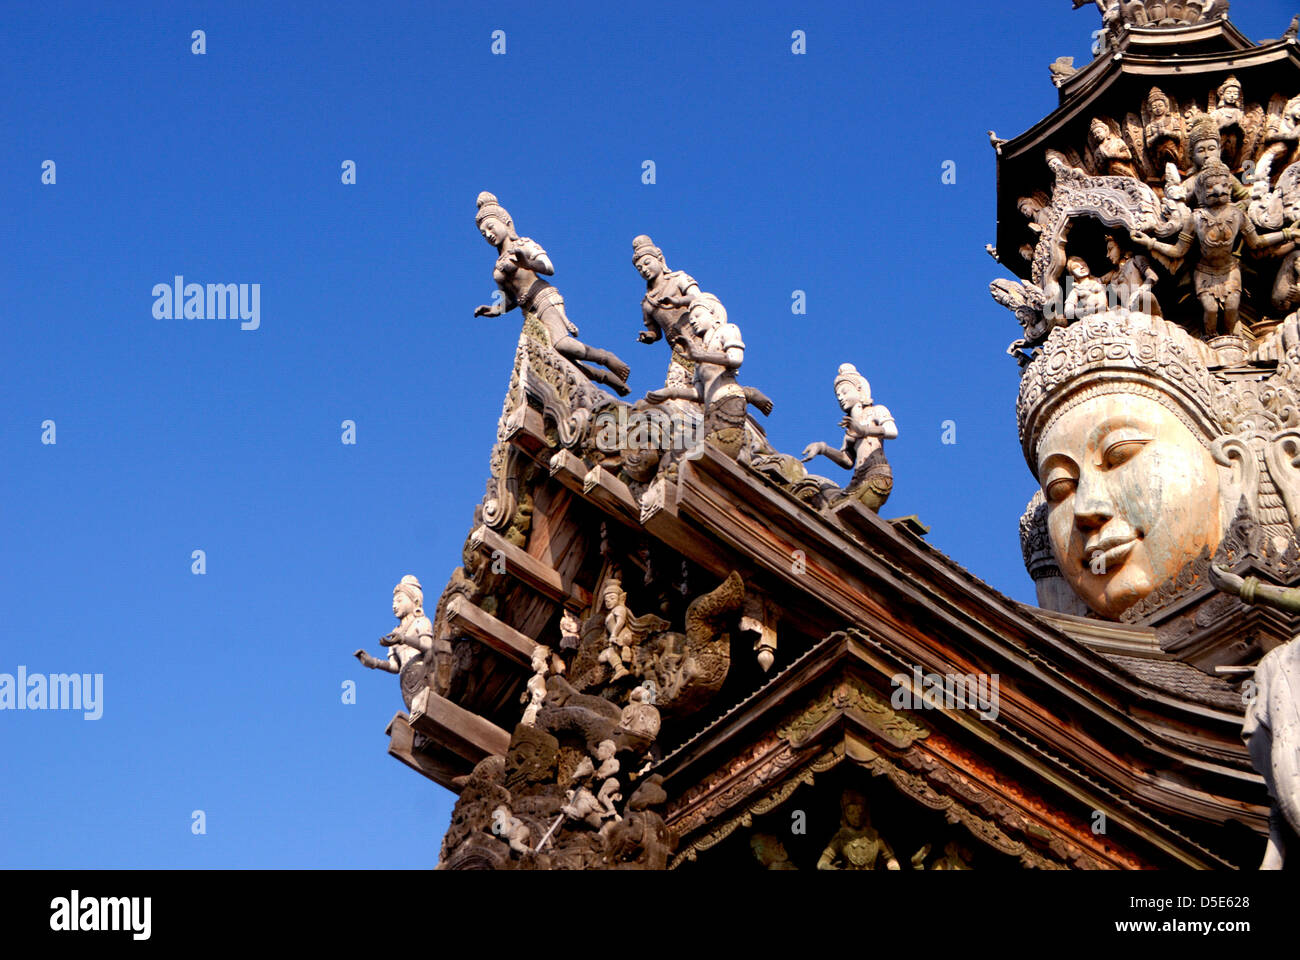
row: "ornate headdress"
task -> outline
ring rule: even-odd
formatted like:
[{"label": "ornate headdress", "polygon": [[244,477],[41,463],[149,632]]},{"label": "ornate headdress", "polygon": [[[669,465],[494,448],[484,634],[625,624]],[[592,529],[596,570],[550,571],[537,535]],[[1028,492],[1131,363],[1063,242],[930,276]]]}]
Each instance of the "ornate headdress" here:
[{"label": "ornate headdress", "polygon": [[865,397],[869,399],[871,395],[869,382],[859,373],[854,365],[850,363],[844,363],[838,368],[837,375],[834,381],[834,387],[837,393],[841,383],[851,383]]},{"label": "ornate headdress", "polygon": [[1148,108],[1152,108],[1158,102],[1163,102],[1168,109],[1172,112],[1172,100],[1159,88],[1153,86],[1149,92],[1147,98],[1147,102]]},{"label": "ornate headdress", "polygon": [[496,196],[488,191],[482,191],[477,198],[476,224],[480,226],[487,217],[494,217],[508,226],[513,227],[512,219],[506,210],[500,205]]},{"label": "ornate headdress", "polygon": [[1212,159],[1202,168],[1196,183],[1196,191],[1199,202],[1204,203],[1208,184],[1218,179],[1226,179],[1231,180],[1232,176],[1230,168],[1220,160]]},{"label": "ornate headdress", "polygon": [[663,260],[663,255],[661,249],[654,245],[650,237],[646,235],[639,235],[633,239],[633,260],[635,264],[643,256],[648,253],[653,255],[657,258]]},{"label": "ornate headdress", "polygon": [[1230,75],[1220,86],[1217,92],[1219,100],[1222,100],[1226,91],[1230,89],[1235,89],[1240,95],[1242,91],[1242,86],[1240,82],[1234,75]]},{"label": "ornate headdress", "polygon": [[711,293],[705,292],[693,298],[687,311],[693,315],[696,308],[700,307],[704,309],[714,317],[718,325],[724,324],[728,322],[726,309],[717,297]]},{"label": "ornate headdress", "polygon": [[1054,329],[1042,347],[1041,353],[1026,367],[1021,381],[1017,411],[1022,450],[1032,472],[1037,474],[1036,449],[1038,439],[1064,411],[1093,396],[1118,393],[1145,395],[1169,409],[1207,447],[1224,432],[1215,411],[1215,382],[1206,364],[1205,347],[1179,326],[1144,316],[1105,314]]},{"label": "ornate headdress", "polygon": [[414,603],[416,616],[423,616],[423,591],[419,580],[413,575],[407,575],[403,577],[393,592],[400,592],[407,596]]},{"label": "ornate headdress", "polygon": [[1219,127],[1213,117],[1207,114],[1201,114],[1191,125],[1188,136],[1188,148],[1190,153],[1200,141],[1211,140],[1219,141],[1221,137]]}]

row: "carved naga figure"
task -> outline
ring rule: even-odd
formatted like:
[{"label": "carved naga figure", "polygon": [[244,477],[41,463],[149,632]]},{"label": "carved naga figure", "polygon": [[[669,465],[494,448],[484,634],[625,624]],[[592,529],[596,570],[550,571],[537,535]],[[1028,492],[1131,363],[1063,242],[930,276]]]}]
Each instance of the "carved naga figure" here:
[{"label": "carved naga figure", "polygon": [[[1254,670],[1255,696],[1249,700],[1241,734],[1248,746],[1254,768],[1263,776],[1272,805],[1270,816],[1270,833],[1261,869],[1283,869],[1289,844],[1293,852],[1300,836],[1300,643],[1295,638],[1265,654]],[[1261,604],[1291,613],[1300,613],[1300,589],[1263,584],[1255,577],[1242,578],[1212,564],[1209,577],[1217,588],[1250,604]]]},{"label": "carved naga figure", "polygon": [[852,364],[843,364],[839,369],[834,384],[836,396],[846,415],[840,423],[846,433],[840,447],[836,449],[823,442],[814,442],[806,447],[801,458],[806,463],[820,454],[854,473],[846,493],[876,513],[889,497],[893,484],[892,471],[884,454],[883,440],[898,438],[898,429],[888,408],[873,402],[869,383]]},{"label": "carved naga figure", "polygon": [[[497,317],[517,307],[535,316],[545,329],[551,345],[558,353],[574,363],[589,379],[610,386],[622,396],[629,393],[626,381],[630,367],[609,351],[592,347],[576,339],[578,329],[567,317],[559,290],[541,277],[553,275],[554,268],[545,250],[533,240],[519,236],[508,213],[490,192],[481,192],[477,199],[476,224],[487,242],[499,250],[493,276],[503,296],[500,303],[479,306],[474,313],[474,317]],[[579,361],[589,361],[608,369],[597,369]]]}]

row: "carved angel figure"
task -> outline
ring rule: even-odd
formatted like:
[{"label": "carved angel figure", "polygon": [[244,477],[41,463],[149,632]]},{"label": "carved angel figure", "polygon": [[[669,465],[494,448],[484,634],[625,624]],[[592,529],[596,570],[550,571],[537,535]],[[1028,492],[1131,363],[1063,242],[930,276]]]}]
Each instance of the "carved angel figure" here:
[{"label": "carved angel figure", "polygon": [[[508,213],[491,193],[485,191],[478,195],[476,222],[482,236],[499,251],[493,276],[504,298],[499,303],[479,306],[474,313],[474,317],[497,317],[517,307],[534,314],[544,327],[554,349],[573,363],[591,380],[608,385],[622,395],[629,394],[626,379],[630,371],[628,366],[610,351],[592,347],[576,339],[578,329],[567,317],[560,292],[542,277],[553,275],[554,268],[545,250],[533,240],[519,236]],[[581,362],[585,360],[608,369],[600,370]]]},{"label": "carved angel figure", "polygon": [[1194,286],[1203,308],[1206,336],[1213,336],[1218,328],[1218,317],[1222,313],[1226,333],[1238,334],[1238,313],[1242,292],[1240,263],[1232,253],[1240,236],[1251,249],[1264,249],[1297,239],[1292,227],[1276,233],[1258,234],[1252,222],[1239,207],[1230,203],[1233,177],[1222,161],[1212,160],[1200,173],[1197,184],[1199,206],[1185,221],[1176,244],[1163,243],[1141,231],[1132,232],[1132,240],[1149,249],[1175,259],[1183,257],[1197,244],[1201,253],[1194,272]]},{"label": "carved angel figure", "polygon": [[[689,351],[706,349],[689,318],[693,302],[703,296],[696,280],[684,271],[669,271],[662,250],[654,245],[649,236],[641,235],[633,239],[634,265],[647,283],[647,292],[642,301],[643,322],[647,330],[639,335],[639,342],[651,344],[666,336],[674,348],[665,386],[692,389],[695,363]],[[769,416],[774,404],[759,388],[744,386],[743,391],[748,402]]]},{"label": "carved angel figure", "polygon": [[602,596],[607,613],[605,620],[606,646],[598,658],[599,662],[607,664],[612,672],[610,683],[629,675],[628,665],[632,663],[635,647],[654,632],[666,629],[670,624],[653,614],[648,614],[635,618],[626,604],[627,597],[619,579],[611,578],[604,583]]},{"label": "carved angel figure", "polygon": [[859,374],[854,365],[846,363],[840,366],[834,382],[835,393],[845,416],[840,423],[846,433],[840,447],[836,449],[823,442],[814,442],[805,448],[800,460],[807,462],[819,455],[825,456],[840,466],[854,471],[846,493],[876,513],[889,497],[893,484],[892,471],[884,454],[883,440],[898,438],[898,429],[888,408],[873,402],[869,382]]},{"label": "carved angel figure", "polygon": [[846,789],[841,797],[842,817],[840,827],[821,854],[817,864],[817,870],[874,870],[878,859],[883,856],[886,870],[901,870],[900,864],[891,846],[871,825],[864,796],[856,790]]},{"label": "carved angel figure", "polygon": [[703,435],[733,459],[738,457],[743,446],[748,393],[737,381],[736,374],[743,363],[745,347],[739,327],[728,320],[725,308],[713,294],[704,293],[694,299],[689,308],[688,319],[694,338],[682,335],[677,342],[696,365],[691,388],[667,387],[647,393],[647,400],[654,402],[675,398],[696,400],[704,405]]},{"label": "carved angel figure", "polygon": [[354,655],[364,666],[396,674],[401,672],[402,668],[419,654],[434,650],[433,626],[423,611],[423,592],[419,581],[414,575],[405,575],[393,591],[392,610],[399,623],[395,629],[378,641],[389,650],[387,659],[381,660],[370,655],[362,649],[355,650]]}]

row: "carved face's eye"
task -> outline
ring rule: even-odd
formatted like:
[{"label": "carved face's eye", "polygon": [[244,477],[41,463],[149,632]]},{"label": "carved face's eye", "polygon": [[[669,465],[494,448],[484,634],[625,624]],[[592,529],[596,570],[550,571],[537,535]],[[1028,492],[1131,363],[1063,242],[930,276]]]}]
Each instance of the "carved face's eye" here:
[{"label": "carved face's eye", "polygon": [[1109,468],[1117,467],[1131,459],[1139,453],[1148,441],[1135,439],[1130,439],[1111,444],[1106,450],[1104,456],[1104,463]]},{"label": "carved face's eye", "polygon": [[1057,504],[1072,494],[1076,488],[1076,482],[1073,478],[1063,477],[1049,482],[1045,489],[1045,494],[1048,501]]}]

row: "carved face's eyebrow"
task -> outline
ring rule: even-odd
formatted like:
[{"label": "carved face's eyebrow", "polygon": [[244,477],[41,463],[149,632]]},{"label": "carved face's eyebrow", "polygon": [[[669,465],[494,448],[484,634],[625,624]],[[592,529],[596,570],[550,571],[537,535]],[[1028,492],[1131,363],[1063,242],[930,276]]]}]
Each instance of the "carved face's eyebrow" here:
[{"label": "carved face's eyebrow", "polygon": [[1038,475],[1041,484],[1050,471],[1057,468],[1077,472],[1077,465],[1074,459],[1062,452],[1052,452],[1042,459],[1039,464]]},{"label": "carved face's eyebrow", "polygon": [[1122,429],[1130,429],[1148,433],[1152,432],[1152,428],[1143,418],[1133,415],[1119,415],[1106,418],[1089,432],[1087,439],[1087,449],[1094,449],[1099,446],[1110,433]]}]

